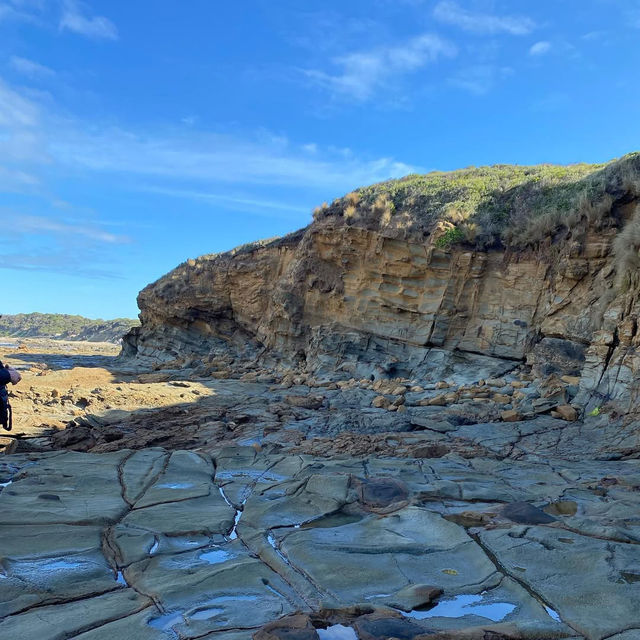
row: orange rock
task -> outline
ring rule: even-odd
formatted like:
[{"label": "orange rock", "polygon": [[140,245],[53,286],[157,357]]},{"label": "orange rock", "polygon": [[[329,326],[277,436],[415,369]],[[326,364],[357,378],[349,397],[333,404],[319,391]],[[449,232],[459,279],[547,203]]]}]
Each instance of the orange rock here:
[{"label": "orange rock", "polygon": [[570,405],[566,404],[564,405],[560,405],[556,407],[555,412],[559,415],[561,419],[572,422],[577,420],[578,415],[576,409]]}]

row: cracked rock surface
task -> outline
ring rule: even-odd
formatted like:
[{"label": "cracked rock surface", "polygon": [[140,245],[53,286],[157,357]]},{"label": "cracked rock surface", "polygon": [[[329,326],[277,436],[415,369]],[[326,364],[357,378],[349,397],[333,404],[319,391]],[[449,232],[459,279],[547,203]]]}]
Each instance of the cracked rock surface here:
[{"label": "cracked rock surface", "polygon": [[629,640],[640,637],[640,464],[636,461],[567,461],[468,459],[452,454],[433,459],[341,456],[330,459],[236,446],[205,453],[155,448],[104,453],[58,452],[6,456],[0,463],[3,488],[0,497],[0,637],[27,640],[123,640],[340,638],[487,638]]}]

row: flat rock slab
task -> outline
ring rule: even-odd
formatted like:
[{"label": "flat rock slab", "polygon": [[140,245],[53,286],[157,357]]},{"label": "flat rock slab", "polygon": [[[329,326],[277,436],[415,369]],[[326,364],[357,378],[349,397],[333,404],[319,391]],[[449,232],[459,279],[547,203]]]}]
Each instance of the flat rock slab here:
[{"label": "flat rock slab", "polygon": [[209,456],[191,451],[166,452],[159,448],[103,454],[72,453],[7,457],[2,467],[5,483],[0,496],[0,636],[29,640],[140,640],[286,638],[456,638],[503,637],[529,639],[573,638],[630,640],[640,625],[640,521],[640,462],[551,461],[523,462],[478,458],[467,460],[451,454],[437,459],[354,458],[317,459],[310,456],[257,452],[253,447],[231,447]]}]

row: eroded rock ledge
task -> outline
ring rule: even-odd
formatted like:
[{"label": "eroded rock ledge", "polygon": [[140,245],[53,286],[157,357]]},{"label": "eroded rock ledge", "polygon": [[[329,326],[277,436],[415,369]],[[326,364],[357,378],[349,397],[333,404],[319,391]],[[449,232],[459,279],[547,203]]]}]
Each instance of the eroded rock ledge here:
[{"label": "eroded rock ledge", "polygon": [[[633,290],[622,290],[617,282],[611,245],[620,227],[594,230],[584,226],[536,251],[513,253],[499,250],[477,251],[438,246],[438,228],[428,235],[402,237],[329,217],[285,238],[187,262],[142,291],[139,297],[142,325],[127,336],[123,353],[161,362],[187,362],[204,366],[222,356],[237,362],[267,364],[283,361],[303,372],[330,379],[416,378],[424,382],[444,380],[460,384],[497,376],[524,362],[533,366],[536,377],[571,375],[580,377],[576,405],[582,415],[610,404],[618,415],[634,412],[638,390],[637,321],[640,306]],[[620,198],[609,214],[623,226],[633,215],[636,200]]]}]

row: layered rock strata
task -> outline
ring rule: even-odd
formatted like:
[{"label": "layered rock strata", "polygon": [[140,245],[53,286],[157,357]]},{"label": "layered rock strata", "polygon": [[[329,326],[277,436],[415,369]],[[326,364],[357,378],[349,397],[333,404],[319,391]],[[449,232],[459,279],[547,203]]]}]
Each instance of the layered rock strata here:
[{"label": "layered rock strata", "polygon": [[[535,252],[481,251],[439,246],[440,228],[425,236],[389,234],[379,229],[347,224],[342,218],[327,218],[283,239],[189,261],[143,290],[139,297],[142,325],[126,336],[124,353],[166,362],[178,358],[210,359],[225,353],[238,360],[265,360],[276,357],[318,376],[371,379],[400,377],[461,383],[503,374],[526,361],[540,379],[552,374],[580,377],[577,404],[585,414],[613,402],[618,414],[633,412],[638,391],[637,320],[640,308],[637,295],[619,286],[612,247],[618,228],[594,230],[584,226]],[[622,225],[633,216],[635,201],[620,200],[609,214]]]}]

